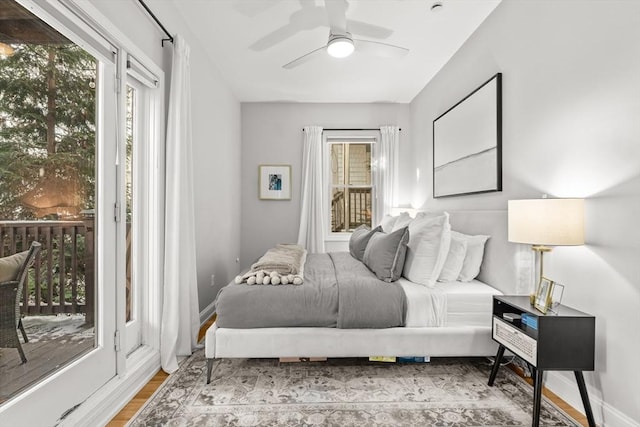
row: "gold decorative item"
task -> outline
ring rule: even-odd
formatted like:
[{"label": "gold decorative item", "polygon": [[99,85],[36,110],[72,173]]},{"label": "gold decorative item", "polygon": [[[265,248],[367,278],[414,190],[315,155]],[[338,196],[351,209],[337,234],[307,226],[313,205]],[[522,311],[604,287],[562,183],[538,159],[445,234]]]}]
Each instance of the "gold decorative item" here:
[{"label": "gold decorative item", "polygon": [[549,309],[551,305],[551,299],[553,284],[554,282],[547,278],[542,277],[538,285],[535,296],[535,302],[534,307],[539,311],[546,314]]}]

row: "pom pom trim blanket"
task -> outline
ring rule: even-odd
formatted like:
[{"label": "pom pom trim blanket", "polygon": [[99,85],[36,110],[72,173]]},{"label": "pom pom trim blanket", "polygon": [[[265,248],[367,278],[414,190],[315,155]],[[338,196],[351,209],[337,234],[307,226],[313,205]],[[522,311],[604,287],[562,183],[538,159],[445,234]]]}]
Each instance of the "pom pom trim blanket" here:
[{"label": "pom pom trim blanket", "polygon": [[269,249],[257,262],[253,264],[248,272],[241,276],[235,277],[235,283],[240,284],[245,283],[251,285],[277,285],[281,284],[285,285],[290,284],[299,285],[303,283],[304,277],[304,267],[307,255],[307,251],[301,246],[293,244],[278,244],[273,248]]}]

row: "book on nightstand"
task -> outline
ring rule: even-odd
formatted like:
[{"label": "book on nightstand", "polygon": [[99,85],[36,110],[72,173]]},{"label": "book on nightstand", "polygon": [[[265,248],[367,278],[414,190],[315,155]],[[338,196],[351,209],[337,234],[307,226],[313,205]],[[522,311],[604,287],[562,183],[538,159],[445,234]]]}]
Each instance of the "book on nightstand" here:
[{"label": "book on nightstand", "polygon": [[521,316],[521,324],[536,330],[538,329],[538,317],[534,315],[527,313],[523,313]]}]

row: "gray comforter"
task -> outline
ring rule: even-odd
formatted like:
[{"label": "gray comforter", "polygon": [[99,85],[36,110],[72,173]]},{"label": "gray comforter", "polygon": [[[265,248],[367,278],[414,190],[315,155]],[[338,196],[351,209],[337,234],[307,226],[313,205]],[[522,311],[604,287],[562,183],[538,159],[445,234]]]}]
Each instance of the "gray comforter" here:
[{"label": "gray comforter", "polygon": [[307,258],[304,271],[304,283],[300,285],[252,285],[231,283],[220,290],[216,300],[217,326],[224,328],[306,327],[369,328],[383,328],[404,326],[407,304],[404,292],[398,283],[387,283],[378,279],[366,266],[346,252],[324,254],[310,254]]}]

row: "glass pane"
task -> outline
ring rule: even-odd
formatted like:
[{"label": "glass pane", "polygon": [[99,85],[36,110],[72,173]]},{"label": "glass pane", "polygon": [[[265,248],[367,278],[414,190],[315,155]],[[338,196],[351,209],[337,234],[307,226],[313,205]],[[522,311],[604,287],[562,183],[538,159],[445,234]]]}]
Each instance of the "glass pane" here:
[{"label": "glass pane", "polygon": [[127,89],[126,144],[125,177],[126,231],[126,322],[132,321],[133,315],[133,303],[132,299],[134,294],[132,286],[132,264],[133,232],[133,194],[134,177],[133,173],[134,139],[134,124],[137,117],[134,118],[137,92],[133,87],[127,85]]},{"label": "glass pane", "polygon": [[371,227],[371,213],[372,211],[371,188],[350,188],[348,191],[348,196],[347,200],[348,206],[349,221],[348,230],[352,231],[359,226],[364,224]]},{"label": "glass pane", "polygon": [[96,101],[97,61],[92,56],[16,3],[5,0],[0,7],[3,16],[0,42],[0,258],[27,250],[33,241],[41,242],[42,247],[22,287],[16,286],[17,298],[0,298],[1,310],[18,305],[21,317],[7,319],[2,315],[0,328],[12,336],[9,344],[0,335],[0,404],[95,347],[94,312],[95,196],[96,174]]},{"label": "glass pane", "polygon": [[371,144],[348,144],[349,173],[349,185],[371,185]]},{"label": "glass pane", "polygon": [[331,209],[331,232],[341,232],[345,231],[345,226],[346,222],[345,218],[346,208],[346,203],[345,190],[342,188],[334,188],[332,192]]},{"label": "glass pane", "polygon": [[335,185],[343,185],[345,182],[345,170],[344,172],[345,164],[344,160],[345,150],[345,144],[331,144],[331,162],[332,184]]}]

